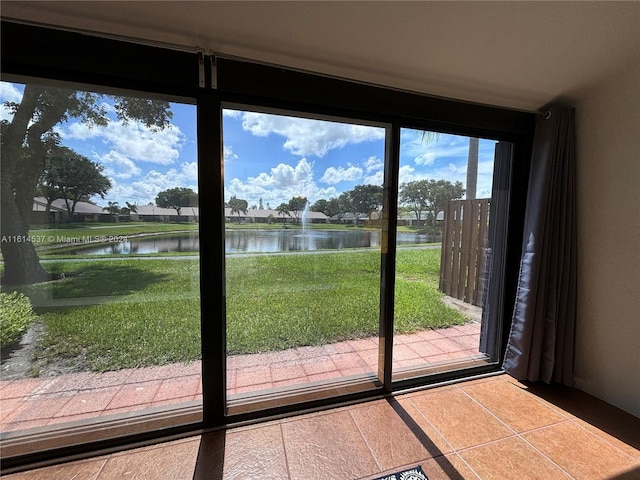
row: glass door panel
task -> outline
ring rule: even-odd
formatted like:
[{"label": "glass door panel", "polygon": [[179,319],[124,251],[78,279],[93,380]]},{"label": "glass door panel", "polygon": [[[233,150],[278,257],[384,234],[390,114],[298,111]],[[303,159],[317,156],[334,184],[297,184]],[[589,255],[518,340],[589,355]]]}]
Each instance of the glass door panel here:
[{"label": "glass door panel", "polygon": [[226,276],[227,395],[230,408],[252,404],[255,408],[336,394],[336,390],[349,391],[353,384],[377,385],[381,238],[380,213],[382,198],[385,128],[381,127],[254,111],[241,107],[223,109]]},{"label": "glass door panel", "polygon": [[194,104],[148,98],[136,93],[103,94],[69,85],[65,87],[2,82],[2,264],[2,375],[0,394],[3,403],[2,432],[17,432],[34,427],[52,428],[75,425],[79,421],[113,419],[118,415],[196,406],[194,421],[201,417],[201,373],[196,134]]},{"label": "glass door panel", "polygon": [[487,363],[491,359],[480,348],[481,329],[489,279],[489,222],[493,183],[495,141],[461,136],[405,129],[401,129],[394,320],[393,379],[398,380],[415,376]]}]

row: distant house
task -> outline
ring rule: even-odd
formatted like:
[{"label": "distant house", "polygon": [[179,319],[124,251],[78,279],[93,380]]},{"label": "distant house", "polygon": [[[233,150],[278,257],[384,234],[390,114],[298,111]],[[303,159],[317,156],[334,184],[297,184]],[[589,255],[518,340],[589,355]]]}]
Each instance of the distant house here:
[{"label": "distant house", "polygon": [[[241,223],[296,223],[296,218],[293,213],[282,216],[277,210],[267,209],[249,209],[245,212],[231,212],[231,208],[225,207],[225,213],[226,221],[230,222]],[[324,213],[309,211],[305,215],[306,222],[315,224],[322,223],[329,223],[329,218]],[[300,215],[298,220],[302,222],[302,215]]]},{"label": "distant house", "polygon": [[94,222],[109,221],[109,213],[101,207],[91,203],[82,201],[77,202],[74,209],[73,218],[69,218],[69,214],[66,203],[64,199],[57,199],[53,201],[47,215],[47,198],[39,196],[34,198],[31,221],[32,224],[44,224],[74,222]]},{"label": "distant house", "polygon": [[135,212],[131,213],[131,220],[163,222],[167,223],[180,222],[199,222],[199,207],[181,207],[179,216],[175,208],[168,208],[158,207],[154,205],[138,205]]}]

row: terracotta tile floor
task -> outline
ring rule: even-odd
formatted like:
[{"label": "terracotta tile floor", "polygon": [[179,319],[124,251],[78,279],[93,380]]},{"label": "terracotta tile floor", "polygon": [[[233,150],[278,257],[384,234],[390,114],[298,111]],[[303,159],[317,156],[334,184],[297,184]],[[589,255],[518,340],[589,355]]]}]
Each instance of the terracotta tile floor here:
[{"label": "terracotta tile floor", "polygon": [[[174,364],[155,368],[130,369],[104,373],[80,373],[51,377],[0,381],[0,432],[7,432],[139,410],[157,406],[202,400],[200,361],[188,365]],[[377,372],[378,352],[377,340],[365,339],[331,344],[319,347],[303,347],[280,352],[229,357],[227,364],[227,383],[229,396],[266,389],[336,378],[369,372]],[[431,364],[478,354],[480,323],[469,323],[464,325],[396,337],[394,351],[394,369],[427,363]]]},{"label": "terracotta tile floor", "polygon": [[75,462],[8,475],[7,479],[191,479],[243,479],[366,480],[420,464],[430,480],[447,479],[617,479],[640,479],[640,420],[578,390],[520,384],[505,374],[319,412],[227,430]]}]

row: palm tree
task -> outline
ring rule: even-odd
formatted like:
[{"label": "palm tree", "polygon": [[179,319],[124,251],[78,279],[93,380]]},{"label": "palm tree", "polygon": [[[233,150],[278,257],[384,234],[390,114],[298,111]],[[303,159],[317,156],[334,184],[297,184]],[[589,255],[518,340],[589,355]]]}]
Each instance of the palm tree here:
[{"label": "palm tree", "polygon": [[476,199],[476,193],[478,170],[479,138],[469,137],[469,143],[468,160],[466,180],[466,199]]},{"label": "palm tree", "polygon": [[276,209],[278,212],[278,216],[282,215],[284,217],[284,223],[286,224],[286,216],[290,216],[289,207],[289,205],[285,203],[281,203]]},{"label": "palm tree", "polygon": [[120,209],[119,204],[116,200],[115,202],[109,201],[107,207],[103,208],[103,210],[107,210],[114,220],[115,222],[116,216],[116,215],[120,213]]}]

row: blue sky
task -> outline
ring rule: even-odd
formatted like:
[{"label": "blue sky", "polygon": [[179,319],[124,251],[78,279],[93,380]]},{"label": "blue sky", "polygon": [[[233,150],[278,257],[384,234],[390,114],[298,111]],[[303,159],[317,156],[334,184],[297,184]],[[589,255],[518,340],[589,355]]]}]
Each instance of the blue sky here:
[{"label": "blue sky", "polygon": [[[258,205],[260,199],[273,208],[295,196],[304,195],[313,202],[334,197],[358,184],[382,184],[385,128],[378,126],[359,125],[340,121],[324,121],[281,115],[225,109],[223,115],[225,201],[233,195],[248,201],[249,206]],[[113,109],[105,97],[105,106],[111,119],[107,127],[90,127],[73,118],[55,127],[64,145],[103,165],[105,174],[111,179],[112,187],[104,199],[94,198],[95,203],[103,206],[112,201],[146,204],[153,201],[158,192],[175,187],[188,187],[197,192],[196,111],[195,105],[172,103],[173,118],[169,127],[161,131],[154,131],[136,122],[123,123],[116,119]],[[424,139],[422,132],[403,128],[401,138],[401,158],[400,183],[430,178],[466,182],[468,138],[442,134],[432,142]],[[490,196],[495,141],[480,140],[478,198]],[[20,102],[23,87],[0,81],[0,100]],[[0,118],[10,120],[11,114],[4,108],[0,108]]]}]

